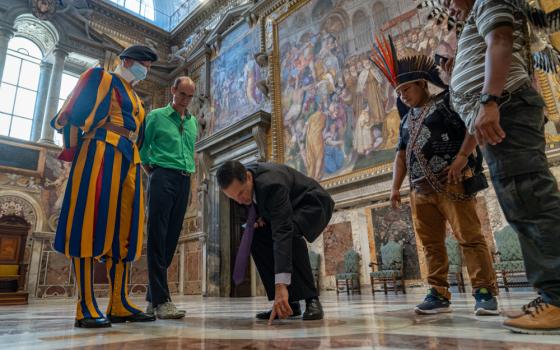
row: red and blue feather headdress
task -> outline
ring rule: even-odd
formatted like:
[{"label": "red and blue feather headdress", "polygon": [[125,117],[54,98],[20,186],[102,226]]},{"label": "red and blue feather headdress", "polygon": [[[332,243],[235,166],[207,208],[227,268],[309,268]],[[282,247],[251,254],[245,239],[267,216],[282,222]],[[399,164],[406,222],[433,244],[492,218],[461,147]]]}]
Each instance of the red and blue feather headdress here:
[{"label": "red and blue feather headdress", "polygon": [[433,59],[424,55],[412,56],[398,59],[395,47],[391,36],[380,38],[376,36],[369,58],[387,79],[395,89],[404,84],[416,81],[424,80],[441,88],[447,88],[447,85],[443,82],[439,76],[439,70]]}]

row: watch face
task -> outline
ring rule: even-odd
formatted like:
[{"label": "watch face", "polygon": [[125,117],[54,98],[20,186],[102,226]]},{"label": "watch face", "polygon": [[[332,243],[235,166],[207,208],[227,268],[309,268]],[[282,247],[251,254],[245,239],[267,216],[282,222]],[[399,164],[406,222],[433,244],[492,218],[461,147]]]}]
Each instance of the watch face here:
[{"label": "watch face", "polygon": [[481,103],[483,103],[483,104],[488,102],[489,100],[489,95],[485,94],[481,96]]}]

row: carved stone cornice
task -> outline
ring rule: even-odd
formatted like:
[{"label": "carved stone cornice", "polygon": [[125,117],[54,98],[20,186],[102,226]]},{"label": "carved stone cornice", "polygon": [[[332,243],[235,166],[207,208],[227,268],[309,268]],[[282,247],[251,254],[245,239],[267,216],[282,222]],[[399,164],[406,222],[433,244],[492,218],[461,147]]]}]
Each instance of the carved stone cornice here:
[{"label": "carved stone cornice", "polygon": [[216,16],[219,16],[222,8],[228,6],[229,3],[237,0],[209,0],[196,9],[188,16],[183,21],[183,22],[171,31],[171,39],[176,42],[181,42],[203,24],[208,23]]},{"label": "carved stone cornice", "polygon": [[210,26],[209,30],[214,30],[215,26],[211,24],[217,21],[225,13],[231,9],[251,3],[253,1],[245,0],[210,0],[200,6],[182,21],[184,22],[178,26],[171,33],[173,43],[182,43],[185,39],[199,28]]},{"label": "carved stone cornice", "polygon": [[205,42],[209,45],[211,45],[222,37],[232,28],[236,26],[243,17],[243,16],[251,6],[250,4],[245,4],[232,8],[228,9],[222,16],[219,22],[210,34]]},{"label": "carved stone cornice", "polygon": [[288,0],[266,0],[258,2],[252,9],[252,12],[262,17],[266,17],[270,15],[280,8],[282,6],[288,2]]},{"label": "carved stone cornice", "polygon": [[235,159],[246,158],[254,161],[266,159],[267,149],[266,134],[271,124],[271,117],[269,113],[263,111],[259,111],[201,140],[195,144],[195,151],[205,154],[208,159],[208,167],[210,172],[226,160]]},{"label": "carved stone cornice", "polygon": [[168,41],[170,36],[169,33],[155,25],[149,23],[142,20],[137,17],[111,5],[99,0],[89,0],[90,7],[94,12],[94,17],[98,17],[95,15],[102,15],[112,20],[115,20],[155,39],[162,41]]}]

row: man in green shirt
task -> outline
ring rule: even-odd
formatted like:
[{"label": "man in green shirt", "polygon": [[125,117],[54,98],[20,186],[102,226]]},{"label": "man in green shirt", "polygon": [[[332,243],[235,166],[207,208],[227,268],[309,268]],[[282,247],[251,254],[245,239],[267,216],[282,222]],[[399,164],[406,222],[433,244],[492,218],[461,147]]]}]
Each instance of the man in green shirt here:
[{"label": "man in green shirt", "polygon": [[177,245],[188,203],[191,175],[195,172],[194,145],[198,134],[199,122],[187,110],[195,92],[195,83],[189,78],[184,76],[176,79],[171,89],[173,97],[172,102],[165,107],[153,110],[147,117],[144,142],[140,153],[144,169],[149,174],[148,189],[148,234],[147,249],[149,286],[146,298],[148,305],[147,313],[154,313],[159,319],[177,319],[185,316],[185,310],[178,310],[171,301],[167,280],[167,271],[172,261]]}]

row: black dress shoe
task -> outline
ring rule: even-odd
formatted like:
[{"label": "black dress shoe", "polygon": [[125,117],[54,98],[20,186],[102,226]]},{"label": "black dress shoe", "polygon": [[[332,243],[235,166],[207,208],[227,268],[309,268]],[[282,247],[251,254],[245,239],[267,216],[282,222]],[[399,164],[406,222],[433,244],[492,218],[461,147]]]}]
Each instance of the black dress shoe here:
[{"label": "black dress shoe", "polygon": [[157,317],[153,314],[147,314],[143,312],[140,312],[135,314],[127,316],[119,316],[109,315],[109,318],[112,323],[139,322],[148,322],[155,321]]},{"label": "black dress shoe", "polygon": [[[299,302],[289,302],[291,309],[292,307],[293,314],[289,317],[291,318],[301,316],[301,308]],[[262,320],[269,320],[272,312],[272,310],[262,312],[256,314],[256,318]],[[275,319],[278,319],[278,316],[276,316]]]},{"label": "black dress shoe", "polygon": [[100,318],[85,318],[80,320],[76,320],[75,323],[75,327],[80,328],[102,328],[111,327],[111,323],[108,318],[102,317]]},{"label": "black dress shoe", "polygon": [[306,309],[303,315],[303,320],[319,320],[323,319],[324,315],[324,314],[321,303],[318,299],[313,299],[307,302],[306,303]]}]

